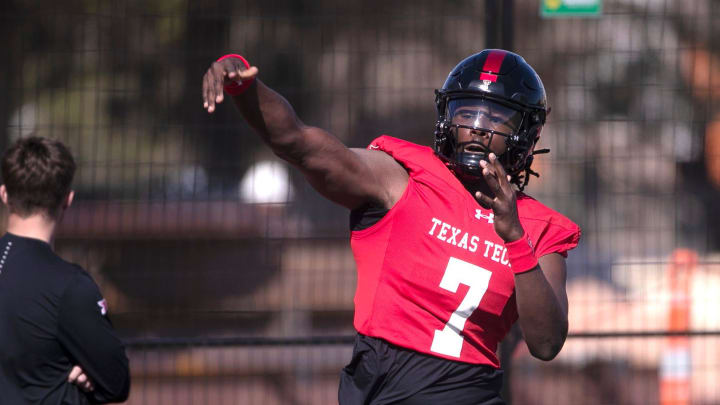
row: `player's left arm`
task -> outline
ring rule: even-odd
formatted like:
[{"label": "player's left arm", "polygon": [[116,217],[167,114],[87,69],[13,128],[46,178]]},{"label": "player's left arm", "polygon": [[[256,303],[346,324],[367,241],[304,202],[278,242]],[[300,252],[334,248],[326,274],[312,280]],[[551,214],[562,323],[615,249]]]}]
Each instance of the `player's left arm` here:
[{"label": "player's left arm", "polygon": [[[511,264],[515,273],[515,287],[519,324],[531,354],[535,357],[544,360],[552,360],[560,351],[568,334],[568,304],[566,290],[566,267],[565,258],[556,252],[539,257],[534,264],[532,248],[526,245],[525,248],[530,254],[521,261],[514,262],[511,255]],[[495,195],[493,197],[477,192],[475,196],[479,203],[492,209],[495,215],[494,226],[495,231],[505,242],[506,246],[525,238],[525,232],[520,222],[517,210],[516,192],[510,183],[500,162],[494,154],[490,154],[489,162],[481,161],[484,177],[488,185]],[[527,242],[523,239],[519,246]]]},{"label": "player's left arm", "polygon": [[554,359],[563,347],[568,331],[568,303],[566,291],[566,266],[565,259],[561,254],[553,253],[538,258],[539,264],[533,270],[515,275],[516,299],[519,317],[518,321],[531,354],[535,357],[546,361]]}]

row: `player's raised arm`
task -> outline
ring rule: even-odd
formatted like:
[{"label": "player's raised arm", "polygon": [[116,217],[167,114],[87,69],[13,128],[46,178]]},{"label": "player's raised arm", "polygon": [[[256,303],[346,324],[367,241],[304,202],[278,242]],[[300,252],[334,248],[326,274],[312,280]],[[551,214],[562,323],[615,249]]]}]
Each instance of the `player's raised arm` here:
[{"label": "player's raised arm", "polygon": [[228,55],[213,63],[207,71],[203,79],[203,106],[211,114],[228,93],[244,117],[274,153],[300,169],[313,187],[330,200],[351,209],[367,204],[390,208],[398,200],[407,184],[408,177],[404,168],[391,157],[383,152],[347,148],[339,139],[323,129],[306,125],[300,120],[286,99],[262,83],[257,77],[259,71],[257,67],[251,66],[239,55]]}]

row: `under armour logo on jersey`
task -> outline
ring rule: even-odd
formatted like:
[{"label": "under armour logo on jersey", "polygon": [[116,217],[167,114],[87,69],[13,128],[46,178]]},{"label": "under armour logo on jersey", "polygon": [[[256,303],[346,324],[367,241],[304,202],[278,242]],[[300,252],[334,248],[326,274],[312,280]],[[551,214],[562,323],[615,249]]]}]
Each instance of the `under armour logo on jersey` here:
[{"label": "under armour logo on jersey", "polygon": [[368,146],[368,149],[377,150],[375,149],[380,149],[380,146],[373,144],[372,144]]},{"label": "under armour logo on jersey", "polygon": [[107,314],[107,304],[105,299],[101,299],[100,301],[97,301],[97,304],[100,308],[101,315],[103,315],[103,316]]},{"label": "under armour logo on jersey", "polygon": [[486,219],[490,225],[494,223],[494,215],[492,212],[487,215],[484,215],[480,209],[476,209],[476,213],[475,218],[478,219]]}]

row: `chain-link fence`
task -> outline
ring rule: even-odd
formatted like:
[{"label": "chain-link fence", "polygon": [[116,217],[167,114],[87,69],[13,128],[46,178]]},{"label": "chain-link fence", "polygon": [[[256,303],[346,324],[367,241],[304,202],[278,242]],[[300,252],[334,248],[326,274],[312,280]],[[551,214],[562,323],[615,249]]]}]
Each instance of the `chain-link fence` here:
[{"label": "chain-link fence", "polygon": [[436,118],[433,92],[459,60],[491,44],[512,45],[542,76],[552,109],[539,146],[552,149],[533,164],[542,177],[532,179],[527,192],[582,226],[583,242],[567,259],[571,336],[559,357],[548,364],[531,359],[523,344],[503,355],[515,404],[656,404],[676,389],[694,404],[720,404],[720,297],[720,216],[714,214],[720,180],[720,1],[605,0],[601,17],[542,19],[537,1],[290,1],[78,1],[10,1],[0,3],[0,31],[4,40],[0,70],[0,147],[29,133],[58,138],[69,144],[79,163],[76,203],[65,217],[55,246],[60,255],[90,270],[108,300],[114,324],[129,344],[133,383],[129,404],[323,404],[336,402],[338,372],[350,358],[355,273],[348,242],[348,212],[323,199],[266,148],[228,104],[210,116],[202,109],[201,77],[214,58],[231,51],[241,52],[260,68],[262,80],[286,96],[306,123],[326,128],[350,146],[363,147],[383,133],[430,145]]}]

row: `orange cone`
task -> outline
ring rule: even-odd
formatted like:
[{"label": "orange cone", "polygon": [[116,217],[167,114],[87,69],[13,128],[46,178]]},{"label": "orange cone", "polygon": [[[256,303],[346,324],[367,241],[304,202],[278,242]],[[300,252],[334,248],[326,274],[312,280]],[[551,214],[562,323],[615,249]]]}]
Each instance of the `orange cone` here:
[{"label": "orange cone", "polygon": [[[691,401],[691,354],[689,338],[685,336],[670,336],[667,340],[666,347],[662,355],[660,370],[660,405],[689,405]],[[677,249],[673,254],[668,269],[669,283],[671,294],[668,330],[672,332],[682,332],[690,330],[690,314],[691,304],[690,289],[692,274],[698,262],[698,256],[695,251],[687,249]]]}]

